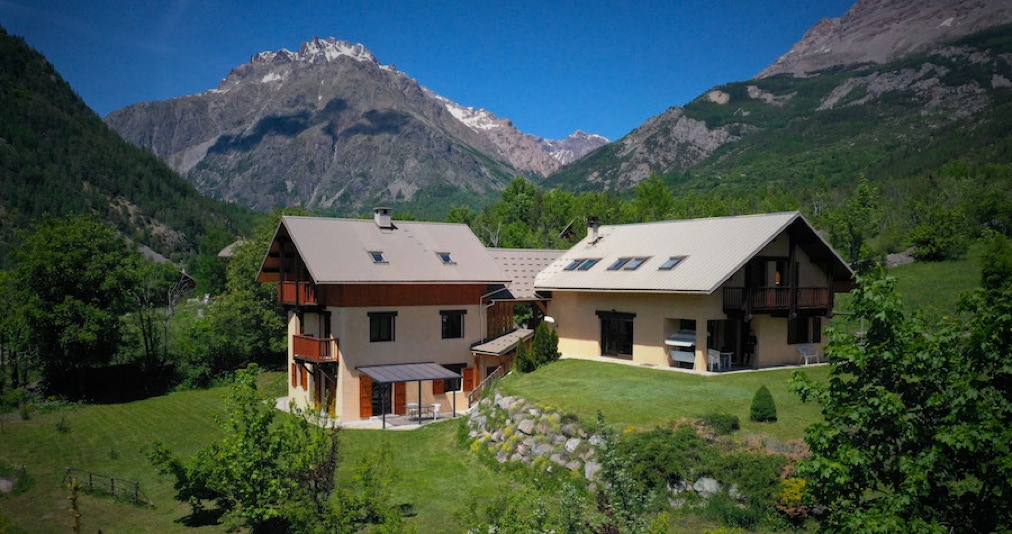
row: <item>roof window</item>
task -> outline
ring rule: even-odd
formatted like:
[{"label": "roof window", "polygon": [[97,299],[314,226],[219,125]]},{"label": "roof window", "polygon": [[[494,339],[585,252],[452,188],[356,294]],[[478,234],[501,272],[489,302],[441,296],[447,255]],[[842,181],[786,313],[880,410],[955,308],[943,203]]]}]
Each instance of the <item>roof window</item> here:
[{"label": "roof window", "polygon": [[627,263],[629,262],[631,258],[620,258],[610,266],[609,265],[608,270],[617,270],[623,267]]},{"label": "roof window", "polygon": [[564,266],[564,270],[569,271],[575,270],[579,265],[585,261],[584,259],[573,259],[565,268]]},{"label": "roof window", "polygon": [[378,264],[381,263],[388,263],[382,251],[368,251],[369,254],[373,262]]},{"label": "roof window", "polygon": [[447,264],[447,265],[456,263],[452,258],[450,252],[436,252],[437,255],[443,264]]},{"label": "roof window", "polygon": [[683,260],[684,256],[680,257],[671,257],[660,266],[658,270],[671,270]]},{"label": "roof window", "polygon": [[599,262],[599,259],[586,259],[581,263],[577,269],[581,271],[585,271],[591,268]]},{"label": "roof window", "polygon": [[635,270],[646,261],[649,257],[637,257],[635,258],[631,258],[626,264],[625,262],[624,270]]}]

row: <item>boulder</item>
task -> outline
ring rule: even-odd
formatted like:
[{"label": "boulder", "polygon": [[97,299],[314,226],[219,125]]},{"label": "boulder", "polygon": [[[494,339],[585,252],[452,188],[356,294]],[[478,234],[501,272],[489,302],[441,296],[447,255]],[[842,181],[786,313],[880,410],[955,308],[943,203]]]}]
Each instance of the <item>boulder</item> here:
[{"label": "boulder", "polygon": [[597,479],[597,476],[602,467],[599,463],[591,461],[587,461],[584,466],[584,475],[586,479],[592,481]]},{"label": "boulder", "polygon": [[709,498],[719,493],[722,488],[721,484],[716,480],[710,477],[702,477],[695,482],[692,487],[694,491],[704,498]]},{"label": "boulder", "polygon": [[576,451],[579,446],[581,442],[580,438],[576,437],[572,437],[566,441],[564,447],[567,452],[572,453]]},{"label": "boulder", "polygon": [[566,423],[561,426],[561,430],[562,434],[569,438],[577,437],[580,431],[579,426],[575,423]]},{"label": "boulder", "polygon": [[525,419],[520,421],[517,427],[518,431],[528,436],[533,435],[535,426],[534,420],[530,419]]},{"label": "boulder", "polygon": [[552,454],[553,448],[549,444],[541,443],[537,443],[532,450],[533,454],[537,456],[546,456]]}]

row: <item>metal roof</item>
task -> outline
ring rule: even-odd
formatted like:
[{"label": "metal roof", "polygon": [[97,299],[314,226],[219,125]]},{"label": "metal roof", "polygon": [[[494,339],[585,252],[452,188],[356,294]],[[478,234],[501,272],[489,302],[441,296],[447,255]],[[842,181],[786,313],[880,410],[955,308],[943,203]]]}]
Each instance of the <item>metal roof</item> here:
[{"label": "metal roof", "polygon": [[[567,251],[563,250],[547,249],[527,249],[489,248],[487,251],[503,272],[512,280],[509,287],[509,295],[516,300],[531,300],[536,298],[534,284],[537,274],[550,265]],[[493,301],[498,297],[493,296]]]},{"label": "metal roof", "polygon": [[513,350],[521,340],[525,340],[533,336],[534,330],[521,328],[484,343],[476,345],[471,348],[472,353],[476,353],[501,356]]},{"label": "metal roof", "polygon": [[421,381],[462,378],[460,374],[445,368],[438,364],[431,362],[419,363],[395,364],[356,367],[357,371],[364,373],[377,382],[384,383],[391,383]]},{"label": "metal roof", "polygon": [[[592,243],[589,235],[575,245],[538,275],[534,284],[537,290],[598,290],[691,293],[711,294],[767,245],[787,231],[814,261],[830,265],[835,280],[849,280],[853,273],[845,263],[798,212],[667,221],[635,224],[601,226],[598,232],[599,238]],[[648,258],[634,270],[608,268],[621,258]],[[598,263],[586,270],[564,270],[575,259],[600,259]],[[658,269],[671,258],[683,258],[670,270]]]},{"label": "metal roof", "polygon": [[[273,255],[279,238],[290,238],[315,283],[504,283],[510,280],[501,270],[477,238],[465,224],[405,221],[394,221],[391,228],[379,227],[373,219],[350,219],[285,216],[282,220],[276,233],[274,243],[261,268],[261,280],[268,272],[276,272],[278,261]],[[371,252],[381,252],[384,262],[374,262]],[[449,254],[449,263],[440,258],[441,253]]]}]

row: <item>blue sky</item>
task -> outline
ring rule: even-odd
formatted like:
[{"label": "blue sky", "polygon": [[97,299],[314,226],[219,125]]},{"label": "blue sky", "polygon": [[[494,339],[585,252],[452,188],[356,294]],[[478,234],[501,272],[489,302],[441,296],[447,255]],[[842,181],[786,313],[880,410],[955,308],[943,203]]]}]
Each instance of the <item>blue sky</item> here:
[{"label": "blue sky", "polygon": [[855,0],[769,0],[765,2],[718,0],[586,2],[371,1],[159,0],[0,0],[0,25],[46,55],[78,93],[101,116],[132,103],[166,99],[213,89],[229,71],[263,50],[295,49],[316,35],[365,44],[383,64],[392,64],[434,91],[461,104],[487,109],[529,133],[558,140],[579,129],[615,140],[668,107],[685,104],[716,84],[749,79],[785,52],[822,18],[842,16]]}]

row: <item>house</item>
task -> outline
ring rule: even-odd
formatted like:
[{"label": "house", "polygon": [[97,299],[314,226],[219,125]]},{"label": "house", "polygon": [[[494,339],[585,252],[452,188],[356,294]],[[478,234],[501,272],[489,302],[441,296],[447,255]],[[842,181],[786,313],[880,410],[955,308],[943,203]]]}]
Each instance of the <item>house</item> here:
[{"label": "house", "polygon": [[799,362],[798,345],[822,345],[821,332],[833,310],[834,293],[852,289],[852,270],[799,212],[768,214],[601,226],[591,220],[588,235],[536,276],[535,291],[551,298],[548,311],[559,334],[559,351],[565,356],[624,359],[647,365],[677,367],[699,371],[738,368],[756,368]]},{"label": "house", "polygon": [[[288,311],[288,351],[289,397],[295,404],[325,411],[345,422],[382,415],[413,413],[431,415],[467,407],[467,394],[506,360],[518,342],[530,337],[530,333],[516,330],[512,309],[517,301],[530,301],[535,295],[512,295],[509,290],[512,280],[466,225],[393,220],[389,208],[375,208],[373,220],[283,216],[259,272],[258,281],[277,283],[279,301]],[[526,285],[532,287],[535,265],[538,271],[562,253],[534,258],[536,252],[518,251],[504,266],[530,279]]]}]

